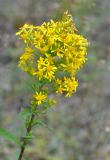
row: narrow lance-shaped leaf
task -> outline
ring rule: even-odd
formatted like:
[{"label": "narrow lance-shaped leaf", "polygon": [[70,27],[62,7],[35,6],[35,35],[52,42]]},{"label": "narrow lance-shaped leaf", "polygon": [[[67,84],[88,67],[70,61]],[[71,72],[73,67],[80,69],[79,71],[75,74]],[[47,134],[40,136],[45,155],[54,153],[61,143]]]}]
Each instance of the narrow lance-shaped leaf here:
[{"label": "narrow lance-shaped leaf", "polygon": [[17,144],[18,145],[20,145],[19,139],[14,135],[8,131],[2,128],[0,128],[0,137],[2,137],[8,140]]},{"label": "narrow lance-shaped leaf", "polygon": [[43,126],[43,127],[48,129],[49,131],[53,132],[53,129],[51,128],[46,124],[42,121],[37,119],[37,121],[34,121],[33,127],[34,125],[39,126]]}]

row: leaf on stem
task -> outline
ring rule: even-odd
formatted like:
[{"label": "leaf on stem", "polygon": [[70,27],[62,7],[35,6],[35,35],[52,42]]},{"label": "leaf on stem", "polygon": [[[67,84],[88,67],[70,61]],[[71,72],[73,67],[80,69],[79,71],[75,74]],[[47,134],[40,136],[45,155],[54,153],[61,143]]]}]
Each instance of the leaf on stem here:
[{"label": "leaf on stem", "polygon": [[13,134],[10,132],[2,128],[0,128],[0,136],[8,140],[17,144],[18,145],[20,145],[19,139]]}]

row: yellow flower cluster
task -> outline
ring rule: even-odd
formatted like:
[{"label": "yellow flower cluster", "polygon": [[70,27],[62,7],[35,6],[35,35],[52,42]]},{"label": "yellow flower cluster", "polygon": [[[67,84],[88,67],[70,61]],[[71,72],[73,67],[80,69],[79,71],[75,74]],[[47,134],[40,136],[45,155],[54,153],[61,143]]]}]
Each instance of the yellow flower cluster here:
[{"label": "yellow flower cluster", "polygon": [[[86,60],[87,49],[88,43],[86,39],[82,36],[77,33],[77,30],[74,25],[71,15],[68,14],[68,12],[65,12],[63,16],[61,21],[55,22],[51,19],[50,22],[45,22],[40,26],[36,26],[25,24],[17,33],[24,42],[26,46],[25,52],[23,54],[20,58],[19,65],[23,70],[36,77],[36,82],[37,80],[41,82],[46,81],[46,83],[51,83],[56,87],[52,87],[56,89],[56,93],[66,93],[66,96],[71,96],[73,92],[75,92],[78,84],[76,80],[75,81],[75,76],[76,72],[80,69],[85,62]],[[42,98],[41,93],[36,95],[39,97],[40,95]],[[39,103],[43,101],[42,99]]]},{"label": "yellow flower cluster", "polygon": [[28,47],[27,48],[26,46],[25,51],[21,57],[20,56],[20,60],[18,66],[19,66],[25,71],[31,73],[33,69],[33,66],[34,62],[33,64],[34,59],[33,54],[34,50]]},{"label": "yellow flower cluster", "polygon": [[76,88],[78,84],[77,81],[76,82],[74,77],[68,78],[70,77],[64,77],[64,79],[60,80],[62,79],[57,79],[56,81],[56,85],[58,85],[57,93],[60,93],[67,92],[66,95],[67,96],[71,96],[74,91],[76,91]]}]

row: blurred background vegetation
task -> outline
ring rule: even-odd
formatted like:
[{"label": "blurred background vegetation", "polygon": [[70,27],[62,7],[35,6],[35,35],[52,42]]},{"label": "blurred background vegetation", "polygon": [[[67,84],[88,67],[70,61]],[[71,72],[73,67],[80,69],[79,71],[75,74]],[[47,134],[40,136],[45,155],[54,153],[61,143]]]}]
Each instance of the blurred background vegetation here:
[{"label": "blurred background vegetation", "polygon": [[[72,15],[79,32],[86,37],[90,43],[88,51],[88,60],[83,70],[78,73],[77,76],[79,82],[79,86],[76,93],[70,98],[57,97],[57,104],[53,109],[48,111],[47,115],[44,117],[44,121],[48,124],[52,131],[49,130],[43,127],[38,127],[33,134],[35,135],[34,139],[27,148],[26,153],[27,160],[110,160],[110,134],[109,130],[110,122],[110,0],[0,0],[0,127],[6,128],[13,133],[18,135],[19,138],[24,130],[23,122],[21,120],[21,115],[19,115],[20,109],[22,105],[28,106],[28,98],[31,94],[26,81],[27,77],[17,66],[19,57],[23,50],[23,46],[21,42],[19,42],[15,34],[23,24],[28,23],[38,25],[45,21],[49,21],[50,19],[59,20],[61,17],[64,11],[68,10]],[[11,142],[8,141],[0,137],[0,160],[17,160],[17,156],[19,152],[19,148]]]}]

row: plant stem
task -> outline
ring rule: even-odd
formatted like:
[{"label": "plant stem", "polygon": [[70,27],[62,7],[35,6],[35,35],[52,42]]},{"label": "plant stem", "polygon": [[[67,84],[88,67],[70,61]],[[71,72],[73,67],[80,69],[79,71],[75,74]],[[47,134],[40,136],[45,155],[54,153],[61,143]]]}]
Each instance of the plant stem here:
[{"label": "plant stem", "polygon": [[[18,160],[22,160],[23,155],[25,150],[26,145],[28,140],[26,139],[24,139],[23,141],[23,145],[22,143],[21,149]],[[32,128],[32,125],[35,115],[33,114],[32,113],[29,124],[27,128],[26,134],[27,136],[30,132]]]}]

